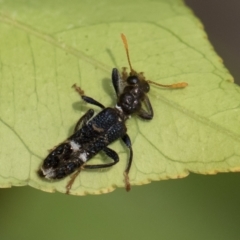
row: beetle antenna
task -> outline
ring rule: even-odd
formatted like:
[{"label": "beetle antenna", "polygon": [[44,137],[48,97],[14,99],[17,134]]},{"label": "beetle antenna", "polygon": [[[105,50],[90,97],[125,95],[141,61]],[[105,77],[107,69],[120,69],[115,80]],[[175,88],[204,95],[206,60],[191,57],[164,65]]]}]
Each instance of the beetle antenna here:
[{"label": "beetle antenna", "polygon": [[[184,88],[189,85],[187,84],[189,83],[184,82],[176,83],[168,85],[161,84],[154,82],[150,80],[146,80],[148,83],[163,87],[172,88]],[[135,72],[132,67],[130,59],[129,52],[128,44],[126,36],[122,33],[121,32],[121,37],[126,51],[128,62],[130,67],[131,73],[134,73]]]},{"label": "beetle antenna", "polygon": [[146,80],[148,83],[163,87],[172,88],[184,88],[189,85],[187,84],[189,83],[184,82],[176,83],[168,85],[160,84],[150,80]]},{"label": "beetle antenna", "polygon": [[121,36],[124,46],[126,51],[127,57],[131,72],[135,72],[133,69],[130,61],[129,52],[128,44],[126,36],[122,33]]}]

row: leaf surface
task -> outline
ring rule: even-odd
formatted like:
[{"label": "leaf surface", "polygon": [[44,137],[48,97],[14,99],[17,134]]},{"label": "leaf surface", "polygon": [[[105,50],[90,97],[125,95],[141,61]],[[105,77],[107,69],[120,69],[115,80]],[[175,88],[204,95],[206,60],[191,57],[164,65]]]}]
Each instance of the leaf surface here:
[{"label": "leaf surface", "polygon": [[[40,179],[36,173],[49,150],[71,135],[75,124],[90,106],[83,103],[71,87],[76,82],[86,93],[106,106],[114,106],[116,101],[110,78],[112,68],[127,66],[127,61],[119,33],[123,32],[128,38],[131,58],[134,69],[145,72],[146,78],[165,84],[186,81],[190,86],[180,90],[161,89],[152,85],[149,95],[155,114],[153,121],[143,121],[134,117],[127,122],[128,132],[133,142],[134,158],[130,176],[131,185],[145,184],[153,180],[185,177],[190,172],[210,174],[240,170],[240,100],[239,87],[232,83],[233,79],[208,41],[200,23],[180,0],[145,1],[141,0],[133,1],[74,1],[55,1],[49,0],[24,2],[16,1],[0,2],[0,160],[0,187],[7,187],[24,185],[28,184],[36,188],[51,192],[56,191],[64,192],[69,178],[60,181],[50,182]],[[122,142],[118,141],[110,146],[119,153],[120,161],[115,167],[101,171],[82,171],[72,187],[71,194],[80,195],[110,192],[115,188],[124,186],[123,173],[127,163],[128,152]],[[91,160],[91,164],[110,160],[100,154]]]}]

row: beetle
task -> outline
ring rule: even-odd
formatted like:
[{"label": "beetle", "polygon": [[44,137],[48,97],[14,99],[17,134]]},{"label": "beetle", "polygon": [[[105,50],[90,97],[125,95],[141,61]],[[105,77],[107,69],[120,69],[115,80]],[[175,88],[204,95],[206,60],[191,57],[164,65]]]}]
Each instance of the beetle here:
[{"label": "beetle", "polygon": [[[118,139],[122,139],[123,142],[129,150],[129,156],[127,166],[124,172],[125,187],[128,192],[130,189],[129,172],[132,164],[133,154],[132,144],[129,136],[127,133],[126,122],[133,114],[145,120],[150,120],[154,117],[153,109],[147,94],[150,90],[150,84],[154,84],[162,87],[177,88],[183,88],[187,86],[187,83],[177,83],[169,85],[163,85],[150,80],[146,80],[142,72],[138,73],[132,67],[130,60],[127,40],[124,34],[120,34],[125,48],[130,70],[129,74],[124,67],[121,75],[116,68],[112,68],[112,82],[117,98],[117,102],[115,107],[106,107],[94,99],[85,95],[83,90],[74,83],[73,87],[79,94],[83,101],[101,108],[100,112],[94,116],[94,110],[90,109],[79,119],[75,127],[73,135],[72,135],[49,152],[38,172],[39,177],[50,179],[61,179],[71,175],[71,178],[66,187],[66,193],[69,193],[72,186],[76,178],[82,169],[99,169],[112,167],[119,162],[119,156],[115,151],[108,147],[110,144]],[[100,164],[87,164],[87,162],[93,158],[100,151],[104,152],[108,157],[112,159],[112,162]]]}]

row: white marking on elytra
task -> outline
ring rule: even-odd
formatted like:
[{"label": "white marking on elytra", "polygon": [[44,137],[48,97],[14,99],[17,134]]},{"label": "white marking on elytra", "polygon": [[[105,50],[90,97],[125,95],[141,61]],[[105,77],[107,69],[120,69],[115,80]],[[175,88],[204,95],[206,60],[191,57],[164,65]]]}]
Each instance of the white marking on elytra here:
[{"label": "white marking on elytra", "polygon": [[88,160],[87,155],[89,155],[85,152],[83,152],[79,154],[79,158],[84,162],[86,162]]},{"label": "white marking on elytra", "polygon": [[122,107],[117,105],[114,107],[119,110],[121,112],[123,112]]},{"label": "white marking on elytra", "polygon": [[74,151],[79,151],[79,150],[81,146],[80,144],[79,146],[79,144],[72,140],[70,142],[71,147],[73,150]]},{"label": "white marking on elytra", "polygon": [[44,177],[48,179],[53,179],[51,178],[55,177],[55,173],[53,168],[45,169],[42,167],[41,169],[44,176]]}]

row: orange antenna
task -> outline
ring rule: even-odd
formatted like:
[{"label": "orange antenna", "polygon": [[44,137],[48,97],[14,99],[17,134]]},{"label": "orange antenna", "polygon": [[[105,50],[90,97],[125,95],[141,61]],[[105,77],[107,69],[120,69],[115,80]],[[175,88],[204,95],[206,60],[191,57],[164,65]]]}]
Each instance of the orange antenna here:
[{"label": "orange antenna", "polygon": [[[187,84],[189,83],[184,82],[176,83],[168,85],[160,84],[150,80],[146,80],[148,83],[156,85],[161,87],[174,88],[184,88],[189,85]],[[126,36],[122,33],[121,32],[121,37],[126,51],[128,62],[132,73],[134,72],[135,74],[135,72],[132,67],[129,55],[129,51],[128,44]]]},{"label": "orange antenna", "polygon": [[150,80],[146,80],[148,83],[163,87],[174,88],[184,88],[189,85],[187,84],[189,83],[184,82],[176,83],[168,85],[161,84],[154,82]]},{"label": "orange antenna", "polygon": [[128,62],[132,73],[133,70],[134,71],[131,64],[129,54],[128,44],[126,36],[122,33],[121,36],[123,43],[126,51]]}]

